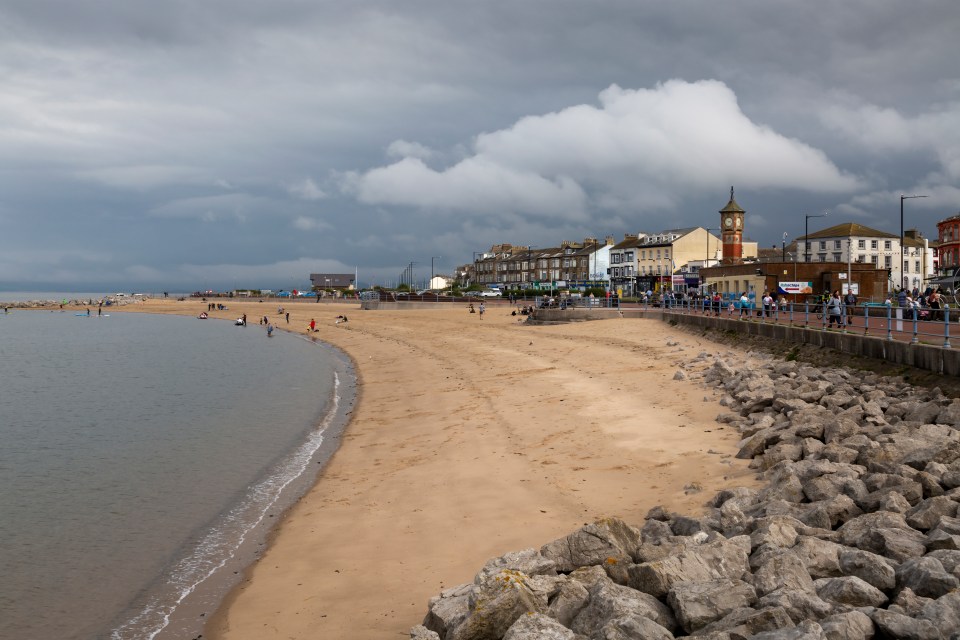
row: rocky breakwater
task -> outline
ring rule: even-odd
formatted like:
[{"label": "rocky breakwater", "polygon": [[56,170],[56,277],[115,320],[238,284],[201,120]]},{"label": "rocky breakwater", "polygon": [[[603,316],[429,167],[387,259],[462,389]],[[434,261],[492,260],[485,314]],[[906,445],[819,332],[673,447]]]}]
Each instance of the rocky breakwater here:
[{"label": "rocky breakwater", "polygon": [[730,410],[717,420],[736,426],[744,435],[738,455],[766,475],[763,489],[727,489],[713,496],[703,517],[690,517],[654,508],[638,528],[615,519],[598,521],[540,548],[511,553],[489,561],[470,583],[450,589],[431,599],[424,623],[411,630],[411,638],[422,640],[657,640],[688,636],[709,640],[760,639],[864,639],[869,638],[960,639],[960,401],[946,397],[939,391],[908,387],[902,380],[847,370],[823,370],[798,363],[759,359],[735,365],[716,357],[709,365],[686,375],[723,391],[722,404]]}]

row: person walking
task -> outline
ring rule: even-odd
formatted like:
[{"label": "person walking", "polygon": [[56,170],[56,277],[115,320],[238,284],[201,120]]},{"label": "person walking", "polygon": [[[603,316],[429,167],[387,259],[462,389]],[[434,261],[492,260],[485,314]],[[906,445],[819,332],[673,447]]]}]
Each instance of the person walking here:
[{"label": "person walking", "polygon": [[765,291],[762,298],[763,312],[764,316],[768,318],[771,317],[772,308],[774,303],[773,298],[770,294],[769,291]]},{"label": "person walking", "polygon": [[827,309],[829,316],[828,328],[832,328],[835,322],[838,329],[842,327],[842,302],[840,297],[839,290],[836,290],[830,297],[827,303]]},{"label": "person walking", "polygon": [[[844,298],[844,312],[846,316],[847,325],[853,325],[853,316],[855,312],[855,307],[857,303],[857,296],[853,293],[852,289],[848,288],[848,292]],[[907,296],[908,307],[910,301],[909,296]]]},{"label": "person walking", "polygon": [[749,319],[750,308],[749,310],[750,303],[747,292],[743,292],[739,300],[739,318],[742,319],[745,315]]},{"label": "person walking", "polygon": [[309,326],[310,331],[312,332],[316,331],[315,326],[316,328],[316,324],[315,319],[312,318],[310,321]]},{"label": "person walking", "polygon": [[285,315],[286,323],[289,324],[289,319],[290,315],[288,311],[284,313],[286,314]]},{"label": "person walking", "polygon": [[483,302],[481,302],[478,307],[479,315],[481,321],[485,312],[485,306]]}]

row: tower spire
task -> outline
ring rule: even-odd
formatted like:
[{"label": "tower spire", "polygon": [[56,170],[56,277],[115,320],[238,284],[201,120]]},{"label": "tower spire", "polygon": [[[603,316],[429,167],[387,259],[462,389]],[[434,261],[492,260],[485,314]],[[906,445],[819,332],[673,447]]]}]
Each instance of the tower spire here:
[{"label": "tower spire", "polygon": [[734,188],[735,187],[731,186],[730,191],[730,200],[733,201],[734,199]]}]

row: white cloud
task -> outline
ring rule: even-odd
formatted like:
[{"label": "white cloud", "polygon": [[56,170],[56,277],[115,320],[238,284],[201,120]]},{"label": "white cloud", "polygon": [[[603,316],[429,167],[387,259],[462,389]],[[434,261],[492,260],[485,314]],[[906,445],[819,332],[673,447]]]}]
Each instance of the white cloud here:
[{"label": "white cloud", "polygon": [[433,156],[434,152],[429,148],[419,143],[402,140],[396,140],[387,147],[386,153],[388,157],[395,158],[416,158],[426,160]]},{"label": "white cloud", "polygon": [[298,198],[309,201],[316,201],[327,197],[327,195],[311,178],[306,178],[301,181],[288,186],[288,192]]},{"label": "white cloud", "polygon": [[511,127],[477,136],[472,155],[443,170],[430,169],[419,158],[407,157],[391,165],[345,176],[341,186],[363,203],[404,205],[433,209],[481,212],[520,212],[562,219],[581,219],[590,208],[634,207],[660,209],[672,207],[685,191],[715,191],[718,185],[749,183],[752,189],[796,189],[821,193],[848,193],[861,187],[861,181],[837,168],[822,151],[751,121],[740,109],[735,95],[725,84],[716,81],[688,82],[673,80],[650,89],[630,90],[613,85],[599,94],[599,106],[577,105],[552,113],[522,118]]}]

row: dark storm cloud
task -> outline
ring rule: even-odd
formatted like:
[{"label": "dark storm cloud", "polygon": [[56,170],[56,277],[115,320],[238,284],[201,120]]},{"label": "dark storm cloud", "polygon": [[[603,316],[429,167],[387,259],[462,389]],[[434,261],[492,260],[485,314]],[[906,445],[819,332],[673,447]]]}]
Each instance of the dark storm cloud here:
[{"label": "dark storm cloud", "polygon": [[243,286],[303,286],[310,270],[360,271],[362,281],[389,282],[408,263],[443,254],[442,272],[498,241],[547,245],[560,240],[714,222],[731,183],[748,212],[748,233],[763,244],[778,243],[784,230],[798,236],[803,214],[830,208],[837,216],[893,231],[899,225],[899,192],[922,192],[932,197],[911,202],[910,221],[932,237],[936,220],[958,211],[960,167],[960,85],[955,68],[958,13],[952,2],[635,2],[319,2],[306,0],[92,1],[0,0],[0,259],[0,286],[183,288]]}]

